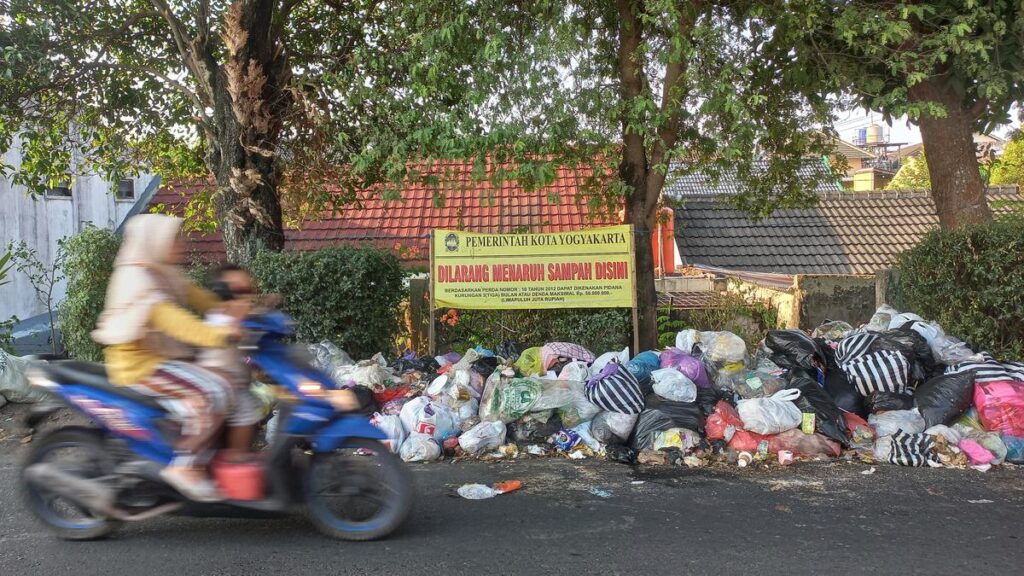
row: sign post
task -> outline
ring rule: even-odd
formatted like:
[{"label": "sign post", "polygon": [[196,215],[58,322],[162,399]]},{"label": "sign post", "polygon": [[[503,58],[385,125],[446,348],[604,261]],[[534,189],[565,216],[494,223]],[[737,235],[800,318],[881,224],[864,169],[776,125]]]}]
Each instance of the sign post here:
[{"label": "sign post", "polygon": [[632,308],[634,351],[638,351],[634,241],[632,226],[623,225],[566,232],[533,234],[484,234],[452,230],[433,230],[430,243],[431,275],[430,345],[432,354],[436,349],[434,310],[439,307],[462,309],[551,309],[574,308]]}]

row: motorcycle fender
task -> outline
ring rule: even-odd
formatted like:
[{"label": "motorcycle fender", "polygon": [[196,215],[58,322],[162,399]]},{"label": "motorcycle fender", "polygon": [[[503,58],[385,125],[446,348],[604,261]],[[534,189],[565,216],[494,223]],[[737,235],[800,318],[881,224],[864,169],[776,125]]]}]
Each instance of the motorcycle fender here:
[{"label": "motorcycle fender", "polygon": [[349,438],[363,438],[381,440],[387,440],[386,435],[378,428],[370,423],[368,419],[363,416],[350,415],[341,417],[329,424],[318,433],[313,440],[313,448],[315,452],[330,452],[337,449]]}]

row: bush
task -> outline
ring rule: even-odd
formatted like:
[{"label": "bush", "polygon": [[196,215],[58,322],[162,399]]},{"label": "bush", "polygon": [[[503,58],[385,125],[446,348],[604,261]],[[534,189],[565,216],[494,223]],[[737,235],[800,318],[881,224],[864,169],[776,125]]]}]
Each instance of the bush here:
[{"label": "bush", "polygon": [[948,334],[961,338],[977,351],[985,350],[1002,359],[1024,359],[1024,219],[1007,219],[980,225],[970,226],[951,231],[935,231],[928,235],[917,247],[904,253],[897,264],[900,295],[910,310],[940,323]]},{"label": "bush", "polygon": [[64,253],[63,272],[67,279],[67,295],[58,308],[58,317],[65,348],[71,356],[83,360],[100,361],[102,357],[102,348],[92,340],[91,336],[104,305],[106,289],[113,270],[113,263],[120,244],[120,237],[109,230],[89,226],[80,233],[62,242],[61,249]]},{"label": "bush", "polygon": [[702,309],[675,311],[661,308],[658,318],[659,344],[662,348],[674,346],[677,333],[685,329],[694,329],[700,331],[727,331],[732,332],[744,340],[749,351],[755,350],[768,331],[778,327],[778,312],[768,304],[757,300],[752,295],[742,292],[727,292],[714,295]]},{"label": "bush", "polygon": [[[608,351],[619,350],[630,345],[631,328],[630,313],[628,309],[561,309],[557,310],[468,310],[445,312],[439,310],[438,344],[440,349],[461,351],[479,345],[491,349],[503,342],[516,342],[526,346],[540,346],[547,342],[562,341],[578,343],[598,354]],[[454,324],[449,324],[454,317]]]},{"label": "bush", "polygon": [[387,252],[371,248],[334,247],[314,252],[301,252],[260,253],[250,265],[261,291],[281,294],[285,297],[282,309],[296,319],[299,339],[309,343],[329,338],[355,358],[367,358],[378,352],[390,352],[400,329],[399,306],[405,294],[404,273],[396,257]]}]

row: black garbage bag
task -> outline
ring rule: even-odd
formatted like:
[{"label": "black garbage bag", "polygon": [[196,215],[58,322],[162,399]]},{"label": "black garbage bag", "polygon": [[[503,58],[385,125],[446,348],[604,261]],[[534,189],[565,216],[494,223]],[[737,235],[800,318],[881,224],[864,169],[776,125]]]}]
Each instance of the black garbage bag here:
[{"label": "black garbage bag", "polygon": [[639,452],[643,450],[652,448],[656,434],[663,431],[676,427],[672,418],[660,410],[647,409],[640,413],[634,428],[633,433],[629,441],[630,446]]},{"label": "black garbage bag", "polygon": [[792,380],[788,388],[800,389],[801,395],[794,403],[805,413],[813,413],[815,417],[815,430],[845,447],[849,447],[850,441],[847,431],[846,421],[843,413],[829,394],[813,379],[800,377]]},{"label": "black garbage bag", "polygon": [[485,380],[497,369],[498,363],[498,357],[483,357],[473,363],[471,369],[475,372],[483,376]]},{"label": "black garbage bag", "polygon": [[525,443],[544,443],[552,436],[556,434],[562,429],[563,425],[560,417],[557,413],[553,413],[546,421],[535,417],[525,417],[508,425],[508,434],[518,442]]},{"label": "black garbage bag", "polygon": [[922,335],[908,327],[903,327],[881,333],[871,345],[868,351],[890,350],[902,353],[910,362],[909,386],[913,387],[925,381],[932,376],[942,373],[934,359],[930,346],[927,341]]},{"label": "black garbage bag", "polygon": [[636,463],[638,452],[629,446],[613,444],[608,444],[605,449],[608,459],[612,461],[631,465]]},{"label": "black garbage bag", "polygon": [[431,362],[437,363],[432,358],[420,357],[415,357],[411,358],[405,357],[400,357],[393,362],[388,366],[396,373],[401,374],[412,371],[428,372]]},{"label": "black garbage bag", "polygon": [[645,408],[659,411],[667,415],[673,421],[670,427],[683,428],[697,432],[703,435],[705,430],[705,418],[700,408],[696,402],[677,402],[664,399],[654,394],[646,396]]},{"label": "black garbage bag", "polygon": [[865,408],[869,413],[873,413],[889,411],[909,410],[913,408],[914,400],[913,396],[903,394],[888,392],[875,392],[865,398],[864,403]]},{"label": "black garbage bag", "polygon": [[516,361],[522,353],[523,347],[519,344],[511,342],[506,342],[498,345],[495,350],[495,355],[511,363]]},{"label": "black garbage bag", "polygon": [[714,413],[716,405],[720,400],[724,400],[730,404],[735,405],[735,401],[732,393],[727,390],[721,390],[713,388],[698,388],[696,401],[705,419]]},{"label": "black garbage bag", "polygon": [[868,412],[864,405],[864,398],[850,381],[846,373],[837,363],[835,351],[828,347],[824,347],[826,361],[825,380],[824,387],[833,400],[840,409],[867,418]]},{"label": "black garbage bag", "polygon": [[938,376],[934,377],[917,387],[914,393],[914,399],[921,414],[929,428],[936,425],[948,425],[960,418],[972,406],[975,377],[974,372],[965,372]]},{"label": "black garbage bag", "polygon": [[781,368],[791,368],[798,367],[808,369],[822,368],[825,364],[825,355],[818,342],[799,330],[774,330],[767,333],[765,340],[765,345],[772,353],[771,360]]}]

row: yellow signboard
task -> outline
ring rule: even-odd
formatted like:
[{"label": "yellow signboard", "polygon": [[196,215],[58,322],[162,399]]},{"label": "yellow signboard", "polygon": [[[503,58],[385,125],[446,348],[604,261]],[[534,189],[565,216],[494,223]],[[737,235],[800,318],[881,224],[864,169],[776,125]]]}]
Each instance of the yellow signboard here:
[{"label": "yellow signboard", "polygon": [[635,266],[632,226],[615,226],[567,232],[534,234],[483,234],[449,230],[435,230],[432,239],[431,283],[435,306],[463,309],[534,309],[635,307]]}]

